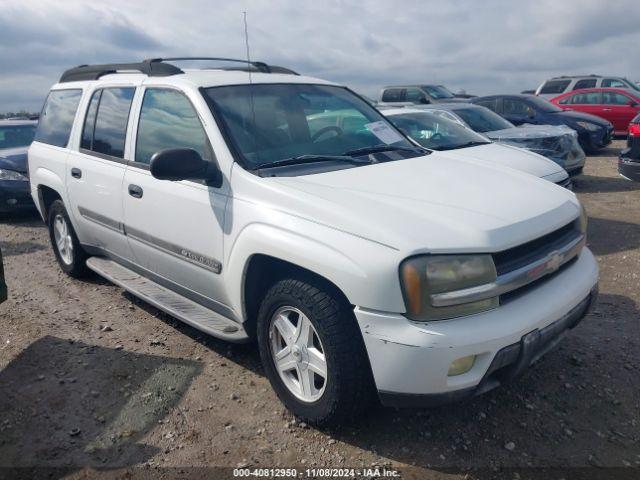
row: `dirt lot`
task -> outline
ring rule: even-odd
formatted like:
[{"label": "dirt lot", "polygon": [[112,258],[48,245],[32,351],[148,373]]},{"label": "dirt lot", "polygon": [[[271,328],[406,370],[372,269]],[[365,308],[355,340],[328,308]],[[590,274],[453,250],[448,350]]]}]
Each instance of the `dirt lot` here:
[{"label": "dirt lot", "polygon": [[[471,470],[470,478],[500,476],[523,478],[535,471],[527,467],[574,468],[569,475],[551,475],[544,478],[591,478],[602,471],[618,475],[639,474],[628,469],[609,470],[604,467],[640,466],[640,311],[640,185],[618,178],[615,159],[624,142],[616,141],[611,148],[588,160],[584,175],[576,180],[576,191],[590,213],[589,242],[601,265],[600,299],[594,312],[553,351],[517,381],[484,396],[459,404],[428,410],[377,409],[361,423],[335,431],[320,431],[296,423],[280,404],[263,375],[256,350],[251,345],[233,346],[209,337],[140,302],[97,277],[82,281],[70,280],[58,269],[48,242],[47,230],[37,217],[2,219],[0,235],[10,299],[0,307],[0,467],[57,467],[61,470],[20,470],[26,476],[86,478],[93,475],[218,478],[231,473],[207,467],[356,467],[385,466],[400,469],[404,478],[461,478]],[[0,468],[0,477],[17,474]]]}]

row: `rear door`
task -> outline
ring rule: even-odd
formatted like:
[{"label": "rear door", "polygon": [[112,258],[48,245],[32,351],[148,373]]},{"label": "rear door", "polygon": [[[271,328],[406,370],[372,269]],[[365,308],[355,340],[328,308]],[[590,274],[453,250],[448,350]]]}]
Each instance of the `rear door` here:
[{"label": "rear door", "polygon": [[205,130],[204,120],[193,105],[195,101],[205,102],[202,98],[191,98],[185,93],[172,87],[148,87],[140,94],[141,100],[136,108],[136,134],[131,146],[132,161],[127,168],[123,185],[125,229],[137,264],[146,270],[150,278],[226,316],[233,316],[226,305],[221,277],[225,213],[229,190],[226,178],[220,187],[209,186],[197,181],[176,181],[158,180],[151,175],[149,169],[151,156],[158,151],[173,148],[192,148],[204,159],[212,162],[216,160]]},{"label": "rear door", "polygon": [[630,122],[638,113],[637,107],[631,106],[637,102],[633,98],[621,93],[610,91],[606,91],[602,93],[603,101],[602,109],[604,117],[613,123],[615,132],[621,134],[626,133]]},{"label": "rear door", "polygon": [[563,104],[562,107],[569,110],[574,110],[592,114],[603,117],[602,106],[602,97],[600,92],[589,92],[581,93],[577,92],[571,96],[567,104]]},{"label": "rear door", "polygon": [[71,213],[84,234],[84,242],[102,249],[114,257],[129,259],[131,255],[127,240],[124,234],[123,221],[122,184],[126,167],[126,162],[124,154],[131,106],[136,87],[132,85],[121,85],[100,88],[93,91],[83,117],[82,128],[79,149],[70,152],[67,162],[67,176],[66,183]]}]

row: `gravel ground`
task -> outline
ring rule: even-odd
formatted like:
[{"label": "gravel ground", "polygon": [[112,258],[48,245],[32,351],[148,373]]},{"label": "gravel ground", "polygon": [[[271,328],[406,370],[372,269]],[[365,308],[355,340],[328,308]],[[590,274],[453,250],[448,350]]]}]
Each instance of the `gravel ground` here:
[{"label": "gravel ground", "polygon": [[601,267],[600,298],[594,312],[555,349],[518,380],[481,397],[450,406],[426,410],[377,409],[361,422],[336,431],[320,431],[298,423],[282,408],[263,373],[253,345],[230,345],[202,334],[143,303],[95,276],[83,281],[69,279],[57,268],[45,227],[37,216],[4,218],[0,223],[0,237],[10,298],[0,309],[0,467],[57,467],[61,470],[20,470],[30,476],[69,477],[192,476],[213,478],[231,474],[208,467],[385,467],[398,469],[404,478],[469,478],[507,475],[510,479],[541,471],[528,468],[573,468],[570,473],[591,478],[598,472],[640,475],[638,470],[605,468],[640,466],[639,349],[640,184],[629,182],[617,176],[616,157],[624,142],[616,141],[611,147],[588,159],[585,174],[575,181],[576,191],[590,213],[589,241]]}]

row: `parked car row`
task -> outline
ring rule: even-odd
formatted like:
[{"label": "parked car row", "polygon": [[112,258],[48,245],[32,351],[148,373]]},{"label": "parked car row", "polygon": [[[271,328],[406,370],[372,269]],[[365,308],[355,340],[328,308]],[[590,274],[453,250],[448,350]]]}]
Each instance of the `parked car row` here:
[{"label": "parked car row", "polygon": [[592,153],[610,144],[614,133],[614,129],[611,123],[598,117],[578,112],[565,111],[547,100],[531,95],[493,95],[471,99],[472,103],[486,107],[490,109],[515,125],[562,125],[568,127],[577,132],[580,145],[585,152]]},{"label": "parked car row", "polygon": [[383,114],[397,127],[420,145],[430,150],[434,150],[455,158],[463,158],[469,161],[475,159],[480,161],[512,168],[529,173],[557,184],[566,188],[572,188],[571,180],[566,171],[557,164],[536,153],[502,143],[496,143],[453,120],[440,115],[435,111],[420,109],[398,108],[381,110]]}]

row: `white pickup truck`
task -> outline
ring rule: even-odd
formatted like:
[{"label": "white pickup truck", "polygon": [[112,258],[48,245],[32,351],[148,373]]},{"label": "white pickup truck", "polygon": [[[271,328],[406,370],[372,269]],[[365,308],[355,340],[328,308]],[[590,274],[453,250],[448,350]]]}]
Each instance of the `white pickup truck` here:
[{"label": "white pickup truck", "polygon": [[586,215],[574,193],[546,181],[514,170],[426,151],[410,141],[372,106],[345,87],[256,62],[233,69],[182,69],[175,65],[184,59],[157,59],[131,64],[81,66],[67,71],[49,93],[29,155],[31,193],[48,227],[59,266],[71,276],[81,276],[88,268],[166,312],[214,336],[234,342],[257,340],[265,371],[280,399],[296,416],[320,426],[349,420],[378,398],[384,405],[431,405],[481,393],[520,374],[580,321],[595,298],[599,267],[586,245]]}]

